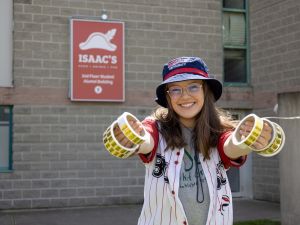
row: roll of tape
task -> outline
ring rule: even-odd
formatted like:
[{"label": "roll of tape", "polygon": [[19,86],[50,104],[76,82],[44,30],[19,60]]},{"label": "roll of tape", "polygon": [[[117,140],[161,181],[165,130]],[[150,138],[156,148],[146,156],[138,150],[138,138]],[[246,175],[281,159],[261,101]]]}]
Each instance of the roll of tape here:
[{"label": "roll of tape", "polygon": [[147,139],[147,133],[144,127],[141,133],[142,134],[138,134],[131,126],[129,122],[132,121],[139,121],[135,116],[127,112],[124,112],[117,120],[119,126],[124,135],[133,143],[137,145],[139,145],[146,141]]},{"label": "roll of tape", "polygon": [[[250,114],[247,116],[242,120],[240,122],[235,130],[233,134],[232,139],[233,144],[238,146],[241,148],[245,149],[254,150],[254,149],[252,146],[257,140],[261,133],[263,128],[263,120],[254,114]],[[239,132],[240,128],[246,121],[253,121],[254,125],[252,129],[248,135],[244,138],[241,136]]]},{"label": "roll of tape", "polygon": [[105,147],[109,152],[110,154],[119,158],[126,158],[133,154],[138,148],[140,146],[135,144],[132,148],[128,148],[120,144],[116,138],[114,134],[114,130],[118,125],[117,121],[114,121],[106,130],[103,134],[103,142]]},{"label": "roll of tape", "polygon": [[275,140],[276,136],[276,128],[275,124],[271,121],[265,118],[262,118],[263,122],[268,124],[271,128],[272,130],[272,134],[271,134],[272,136],[270,141],[269,142],[264,148],[260,149],[253,148],[253,151],[257,152],[261,152],[266,150],[271,147],[271,146]]},{"label": "roll of tape", "polygon": [[285,134],[282,128],[276,123],[272,122],[274,124],[275,128],[275,137],[273,141],[271,143],[268,148],[263,151],[257,152],[257,154],[258,154],[265,157],[271,157],[277,155],[282,149],[284,145],[285,141]]}]

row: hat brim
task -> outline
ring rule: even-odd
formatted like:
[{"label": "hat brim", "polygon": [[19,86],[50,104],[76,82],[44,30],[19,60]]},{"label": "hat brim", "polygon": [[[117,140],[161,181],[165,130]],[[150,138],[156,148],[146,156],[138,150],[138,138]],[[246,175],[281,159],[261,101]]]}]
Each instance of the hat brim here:
[{"label": "hat brim", "polygon": [[202,76],[197,75],[193,74],[185,73],[183,74],[178,74],[164,81],[157,87],[156,91],[156,95],[157,97],[155,101],[160,105],[166,108],[167,106],[166,89],[165,91],[166,84],[172,83],[175,82],[190,80],[203,80],[207,83],[214,95],[215,101],[216,101],[221,97],[222,91],[222,86],[221,82],[213,78],[209,78]]}]

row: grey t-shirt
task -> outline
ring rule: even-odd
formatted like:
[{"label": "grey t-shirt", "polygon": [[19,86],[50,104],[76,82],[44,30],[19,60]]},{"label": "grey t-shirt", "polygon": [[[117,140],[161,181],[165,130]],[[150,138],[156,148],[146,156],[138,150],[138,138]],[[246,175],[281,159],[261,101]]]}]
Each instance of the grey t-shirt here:
[{"label": "grey t-shirt", "polygon": [[[195,157],[195,151],[193,147],[192,138],[192,131],[188,128],[181,126],[184,139],[187,144],[185,148],[185,152],[181,168],[180,177],[179,197],[183,205],[187,218],[189,225],[205,225],[206,223],[209,207],[210,200],[208,187],[206,179],[200,162],[199,157]],[[200,174],[200,177],[196,175],[196,174]]]}]

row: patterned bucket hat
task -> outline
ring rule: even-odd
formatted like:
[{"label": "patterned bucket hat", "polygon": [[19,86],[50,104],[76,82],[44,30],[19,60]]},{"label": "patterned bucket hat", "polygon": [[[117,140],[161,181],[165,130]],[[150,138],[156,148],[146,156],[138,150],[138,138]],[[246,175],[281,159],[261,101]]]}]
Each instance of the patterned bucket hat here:
[{"label": "patterned bucket hat", "polygon": [[205,63],[201,58],[197,57],[181,57],[170,60],[166,65],[165,63],[162,74],[163,82],[157,87],[156,92],[157,97],[155,101],[160,105],[167,108],[166,88],[166,84],[176,82],[188,80],[205,80],[214,95],[215,101],[219,99],[222,93],[222,86],[221,82],[217,80],[210,76],[208,72],[208,68]]}]

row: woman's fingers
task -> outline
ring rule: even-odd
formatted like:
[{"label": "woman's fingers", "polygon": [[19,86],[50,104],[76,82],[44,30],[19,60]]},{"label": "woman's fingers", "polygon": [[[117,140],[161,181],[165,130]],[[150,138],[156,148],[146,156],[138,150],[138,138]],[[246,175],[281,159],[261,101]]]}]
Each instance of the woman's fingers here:
[{"label": "woman's fingers", "polygon": [[254,123],[250,121],[247,121],[241,125],[240,128],[239,132],[241,136],[246,137],[248,136],[251,131],[253,127]]},{"label": "woman's fingers", "polygon": [[134,145],[133,144],[123,133],[117,125],[114,129],[114,134],[116,138],[121,145],[125,147],[130,148]]},{"label": "woman's fingers", "polygon": [[[120,126],[116,126],[114,129],[114,134],[119,143],[125,147],[131,148],[134,144],[125,136],[119,127]],[[135,132],[141,135],[143,131],[143,125],[139,122],[134,120],[130,120],[129,123],[129,124]]]},{"label": "woman's fingers", "polygon": [[135,132],[141,135],[141,134],[143,130],[143,125],[138,121],[133,120],[129,121],[130,126],[132,127]]},{"label": "woman's fingers", "polygon": [[[260,135],[257,139],[253,144],[252,146],[257,149],[261,149],[267,146],[271,140],[272,136],[272,127],[266,122],[264,122],[263,127],[263,128]],[[249,135],[253,128],[254,124],[254,122],[252,121],[247,121],[241,125],[240,128],[239,132],[242,138],[242,140],[246,138]]]},{"label": "woman's fingers", "polygon": [[264,148],[268,145],[271,140],[272,136],[272,129],[270,125],[266,122],[265,121],[263,125],[263,129],[261,133],[261,134],[257,140],[253,145],[256,149],[260,149]]}]

